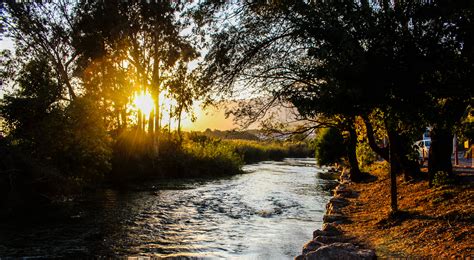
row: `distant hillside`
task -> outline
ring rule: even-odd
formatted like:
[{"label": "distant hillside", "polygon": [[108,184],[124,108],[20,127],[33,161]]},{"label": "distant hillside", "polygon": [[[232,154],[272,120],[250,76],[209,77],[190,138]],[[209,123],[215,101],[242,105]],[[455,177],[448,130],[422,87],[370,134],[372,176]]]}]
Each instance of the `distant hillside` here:
[{"label": "distant hillside", "polygon": [[205,135],[211,137],[223,139],[230,139],[251,140],[261,140],[260,136],[262,135],[259,130],[247,130],[243,131],[231,130],[225,130],[223,131],[219,130],[215,130],[207,129],[202,133]]}]

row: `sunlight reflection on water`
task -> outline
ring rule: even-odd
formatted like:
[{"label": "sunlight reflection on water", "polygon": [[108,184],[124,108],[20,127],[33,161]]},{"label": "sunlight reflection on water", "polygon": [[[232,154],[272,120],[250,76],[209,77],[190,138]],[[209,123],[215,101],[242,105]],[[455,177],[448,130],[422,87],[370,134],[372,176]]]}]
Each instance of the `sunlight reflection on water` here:
[{"label": "sunlight reflection on water", "polygon": [[250,173],[213,180],[202,180],[167,182],[157,182],[138,191],[126,193],[109,189],[93,194],[88,200],[75,204],[65,211],[48,211],[57,218],[53,221],[38,222],[22,229],[17,229],[13,226],[4,235],[0,235],[0,255],[27,256],[136,256],[220,258],[279,259],[289,259],[299,254],[302,246],[312,235],[312,230],[320,227],[326,203],[330,195],[328,190],[334,185],[333,181],[320,179],[317,173],[323,171],[316,167],[314,159],[288,159],[282,162],[264,162],[245,166],[244,170]]}]

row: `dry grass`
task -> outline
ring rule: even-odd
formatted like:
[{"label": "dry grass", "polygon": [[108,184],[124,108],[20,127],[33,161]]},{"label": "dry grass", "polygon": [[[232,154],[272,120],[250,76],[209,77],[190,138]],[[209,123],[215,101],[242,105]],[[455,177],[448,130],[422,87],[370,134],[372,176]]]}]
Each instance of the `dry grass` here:
[{"label": "dry grass", "polygon": [[474,209],[472,204],[474,197],[474,189],[472,183],[460,186],[429,188],[427,181],[405,183],[402,178],[398,178],[399,208],[401,212],[396,218],[388,218],[390,208],[389,177],[386,169],[381,163],[373,167],[371,173],[378,178],[374,182],[353,184],[352,188],[360,193],[359,197],[352,200],[351,205],[342,210],[352,220],[352,224],[340,226],[348,235],[357,237],[358,242],[375,249],[379,257],[420,257],[443,258],[458,256],[474,256]]}]

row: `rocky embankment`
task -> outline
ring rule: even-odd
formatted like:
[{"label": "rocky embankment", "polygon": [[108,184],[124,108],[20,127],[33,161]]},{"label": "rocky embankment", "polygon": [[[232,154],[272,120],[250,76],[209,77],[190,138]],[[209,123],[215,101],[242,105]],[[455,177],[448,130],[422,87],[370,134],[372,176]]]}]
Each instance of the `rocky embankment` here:
[{"label": "rocky embankment", "polygon": [[344,234],[337,226],[350,223],[350,220],[343,214],[342,209],[350,204],[349,198],[354,198],[358,196],[356,192],[350,189],[351,182],[347,171],[342,171],[340,177],[339,184],[334,190],[334,195],[326,206],[327,211],[323,218],[324,223],[322,229],[313,231],[313,239],[304,245],[301,255],[295,257],[295,260],[317,259],[321,260],[328,259],[377,259],[374,250],[364,248],[351,242],[353,239],[344,235]]}]

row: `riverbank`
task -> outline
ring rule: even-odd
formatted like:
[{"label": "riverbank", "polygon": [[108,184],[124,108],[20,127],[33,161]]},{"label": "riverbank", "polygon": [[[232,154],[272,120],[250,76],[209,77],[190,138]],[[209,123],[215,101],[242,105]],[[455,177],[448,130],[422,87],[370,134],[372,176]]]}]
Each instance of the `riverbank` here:
[{"label": "riverbank", "polygon": [[87,154],[91,150],[76,151],[80,145],[70,145],[70,149],[64,152],[58,152],[53,156],[35,153],[33,148],[24,145],[13,137],[0,140],[0,151],[7,155],[0,158],[0,207],[9,211],[14,209],[53,202],[69,201],[100,188],[114,186],[126,189],[129,184],[133,186],[155,180],[181,178],[185,179],[200,178],[215,178],[243,173],[242,168],[244,164],[270,160],[282,160],[286,157],[314,157],[309,142],[286,142],[272,141],[224,140],[213,138],[197,133],[185,133],[180,137],[174,133],[162,133],[159,137],[141,131],[127,130],[117,135],[111,135],[107,144],[96,149],[103,151],[103,156]]},{"label": "riverbank", "polygon": [[295,260],[326,259],[376,259],[375,251],[371,249],[367,249],[367,245],[359,241],[348,233],[343,231],[342,226],[352,223],[346,214],[341,210],[351,204],[350,198],[356,198],[360,195],[350,187],[352,184],[347,171],[343,170],[340,175],[339,180],[339,185],[333,190],[334,195],[329,201],[326,206],[326,213],[323,217],[323,225],[321,229],[313,231],[313,239],[306,243],[302,250],[302,254],[296,257]]},{"label": "riverbank", "polygon": [[414,257],[443,258],[458,256],[466,257],[474,252],[473,240],[474,242],[474,209],[471,204],[474,199],[474,190],[472,184],[468,184],[452,186],[444,186],[433,188],[429,188],[427,180],[422,180],[415,182],[405,182],[402,177],[398,177],[398,194],[400,214],[395,218],[391,219],[387,218],[390,209],[389,200],[389,177],[386,167],[380,163],[375,163],[370,172],[374,177],[371,182],[351,184],[351,188],[360,195],[356,198],[349,198],[350,204],[341,210],[351,223],[340,226],[341,231],[349,236],[357,238],[356,242],[375,249],[377,256],[382,258],[391,257]]},{"label": "riverbank", "polygon": [[[371,168],[371,176],[368,181],[361,183],[350,183],[342,173],[340,184],[334,191],[334,197],[329,201],[322,229],[314,231],[312,240],[305,245],[300,256],[295,259],[320,259],[326,257],[350,256],[369,259],[375,256],[383,258],[403,257],[430,258],[466,257],[472,256],[474,236],[474,210],[471,203],[474,199],[474,191],[472,183],[468,183],[430,188],[426,179],[413,182],[404,182],[402,177],[397,178],[399,207],[400,211],[395,217],[388,217],[390,211],[389,198],[389,178],[386,165],[382,163],[375,163]],[[367,250],[363,248],[369,248],[374,250]]]}]

